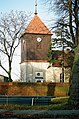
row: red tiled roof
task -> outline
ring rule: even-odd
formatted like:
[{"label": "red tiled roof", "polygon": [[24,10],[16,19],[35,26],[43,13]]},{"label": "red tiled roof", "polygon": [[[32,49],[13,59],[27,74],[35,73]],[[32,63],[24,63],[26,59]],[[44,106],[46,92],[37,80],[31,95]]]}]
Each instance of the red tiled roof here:
[{"label": "red tiled roof", "polygon": [[48,34],[52,35],[52,34],[49,30],[41,20],[37,15],[35,15],[25,30],[25,33],[30,33],[43,34]]}]

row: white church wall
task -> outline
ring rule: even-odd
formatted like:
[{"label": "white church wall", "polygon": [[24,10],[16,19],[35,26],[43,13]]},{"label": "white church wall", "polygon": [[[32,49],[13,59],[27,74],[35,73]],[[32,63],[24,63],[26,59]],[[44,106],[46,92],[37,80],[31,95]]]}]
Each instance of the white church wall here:
[{"label": "white church wall", "polygon": [[47,81],[46,79],[47,83],[48,81],[53,82],[60,82],[60,74],[62,71],[60,67],[51,67],[47,70],[46,75],[47,79],[46,77]]},{"label": "white church wall", "polygon": [[[47,68],[49,64],[49,63],[33,62],[24,62],[26,63],[22,63],[21,66],[21,78],[24,83],[24,81],[27,82],[35,82],[35,76],[36,72],[43,72],[43,77],[45,81],[46,79],[45,73]],[[23,73],[22,74],[22,72],[23,72]]]},{"label": "white church wall", "polygon": [[[21,81],[26,82],[37,82],[36,73],[38,73],[42,74],[43,72],[43,80],[46,82],[60,82],[60,75],[62,72],[62,68],[60,67],[52,67],[48,68],[49,64],[48,62],[24,62],[26,63],[22,63],[21,66]],[[64,82],[69,82],[70,70],[70,68],[65,68],[64,71],[65,72],[64,76],[65,78],[64,77]]]},{"label": "white church wall", "polygon": [[20,81],[22,82],[26,82],[26,63],[21,63],[20,67],[21,71]]}]

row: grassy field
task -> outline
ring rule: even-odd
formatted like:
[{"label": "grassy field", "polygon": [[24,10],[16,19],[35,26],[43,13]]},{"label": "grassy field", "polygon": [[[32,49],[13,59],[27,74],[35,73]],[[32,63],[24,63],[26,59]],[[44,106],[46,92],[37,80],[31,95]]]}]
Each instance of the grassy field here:
[{"label": "grassy field", "polygon": [[72,106],[74,105],[69,105],[68,102],[69,97],[59,97],[51,99],[51,104],[47,105],[40,106],[42,105],[38,106],[34,106],[22,105],[6,104],[6,105],[1,104],[0,107],[0,109],[4,109],[15,110],[29,110],[27,109],[36,110],[62,110],[66,109],[64,110],[69,109],[79,109],[78,105],[77,107]]}]

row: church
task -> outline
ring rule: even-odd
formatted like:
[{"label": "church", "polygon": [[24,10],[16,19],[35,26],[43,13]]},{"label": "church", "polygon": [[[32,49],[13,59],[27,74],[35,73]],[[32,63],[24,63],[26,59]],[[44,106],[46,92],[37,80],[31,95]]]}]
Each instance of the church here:
[{"label": "church", "polygon": [[[37,13],[37,3],[36,1],[35,8],[35,12],[34,16],[28,25],[21,37],[21,65],[20,63],[21,71],[21,81],[24,82],[60,82],[60,75],[62,71],[62,68],[56,67],[52,67],[48,68],[50,64],[48,61],[48,59],[47,55],[49,51],[51,43],[51,38],[53,34],[52,33],[43,22],[40,18]],[[68,81],[67,79],[66,83]]]}]

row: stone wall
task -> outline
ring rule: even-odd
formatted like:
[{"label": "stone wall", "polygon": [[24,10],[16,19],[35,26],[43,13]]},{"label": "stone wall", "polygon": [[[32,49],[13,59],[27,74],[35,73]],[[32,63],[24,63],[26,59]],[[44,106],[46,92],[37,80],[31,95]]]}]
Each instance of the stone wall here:
[{"label": "stone wall", "polygon": [[9,83],[5,82],[7,83],[0,82],[0,95],[20,95],[35,96],[68,96],[69,88],[69,83],[45,83],[47,82],[41,83],[26,83],[22,82],[24,83],[20,82],[13,82]]}]

